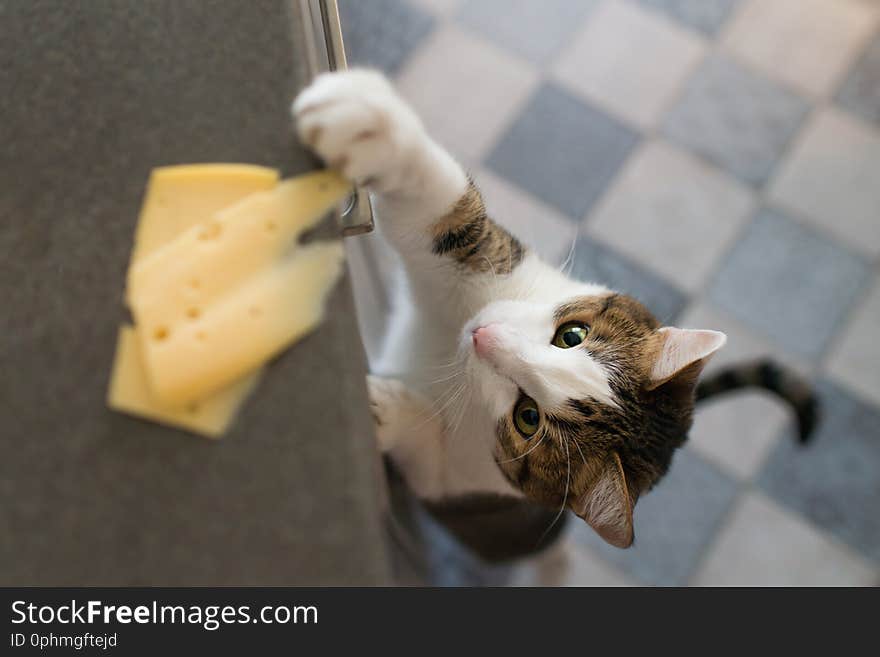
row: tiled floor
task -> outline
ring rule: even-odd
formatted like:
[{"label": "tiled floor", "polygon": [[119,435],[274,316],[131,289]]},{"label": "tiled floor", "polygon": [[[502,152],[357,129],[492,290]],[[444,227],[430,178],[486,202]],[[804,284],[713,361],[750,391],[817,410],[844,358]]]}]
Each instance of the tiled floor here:
[{"label": "tiled floor", "polygon": [[451,558],[443,583],[617,585],[877,584],[880,580],[880,254],[880,1],[864,0],[340,0],[350,62],[379,66],[395,77],[434,134],[472,170],[494,215],[556,263],[573,253],[572,271],[639,296],[665,321],[727,331],[731,342],[711,368],[747,356],[770,354],[818,380],[826,415],[813,446],[801,450],[792,444],[790,416],[773,400],[754,392],[716,401],[699,410],[690,443],[677,457],[669,475],[636,509],[636,547],[624,552],[607,547],[585,526],[573,521],[563,542],[539,558],[510,568],[487,568],[469,560],[463,569]]}]

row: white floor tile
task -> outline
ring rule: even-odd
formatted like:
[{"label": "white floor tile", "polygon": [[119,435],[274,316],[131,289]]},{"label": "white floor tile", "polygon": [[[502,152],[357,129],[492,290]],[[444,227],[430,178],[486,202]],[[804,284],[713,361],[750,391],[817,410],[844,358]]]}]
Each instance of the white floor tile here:
[{"label": "white floor tile", "polygon": [[815,96],[827,96],[831,94],[839,80],[873,31],[880,7],[872,6],[858,0],[749,0],[734,16],[723,37],[725,47],[743,60],[770,76]]},{"label": "white floor tile", "polygon": [[745,480],[749,479],[758,472],[787,422],[794,422],[784,404],[765,393],[751,391],[723,397],[698,405],[688,443],[691,448],[735,477]]},{"label": "white floor tile", "polygon": [[705,49],[705,43],[699,36],[676,25],[653,12],[620,0],[610,0],[598,7],[585,26],[559,58],[552,73],[558,81],[595,104],[640,127],[647,127],[655,124],[688,74],[693,71]]},{"label": "white floor tile", "polygon": [[433,136],[466,164],[473,165],[479,162],[517,113],[538,82],[538,72],[527,63],[452,25],[447,25],[440,28],[417,52],[398,76],[397,85],[403,96],[409,100]]},{"label": "white floor tile", "polygon": [[798,516],[779,506],[759,493],[751,492],[745,494],[710,550],[707,558],[694,578],[693,584],[715,586],[867,586],[875,583],[877,575],[876,566],[830,538]]},{"label": "white floor tile", "polygon": [[804,128],[792,151],[782,165],[769,191],[770,199],[836,236],[855,250],[871,256],[880,255],[880,133],[864,122],[836,109],[826,108],[815,113]]},{"label": "white floor tile", "polygon": [[754,205],[753,195],[746,187],[724,172],[663,141],[645,142],[628,163],[588,221],[587,230],[589,234],[631,256],[684,289],[692,292],[701,289],[716,263],[750,215]]}]

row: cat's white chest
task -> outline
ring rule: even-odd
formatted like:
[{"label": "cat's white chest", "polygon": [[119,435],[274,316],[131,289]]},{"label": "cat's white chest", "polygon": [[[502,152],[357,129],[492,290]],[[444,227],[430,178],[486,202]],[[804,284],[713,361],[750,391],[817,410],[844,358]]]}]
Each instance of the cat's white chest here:
[{"label": "cat's white chest", "polygon": [[435,499],[477,492],[491,492],[508,495],[521,496],[505,479],[495,461],[494,447],[495,441],[494,429],[495,421],[486,408],[477,401],[468,382],[460,347],[462,329],[470,314],[462,305],[429,308],[411,303],[405,295],[399,299],[388,330],[381,357],[372,367],[374,372],[401,380],[425,398],[427,407],[417,412],[411,431],[418,433],[426,431],[429,424],[440,423],[443,428],[435,454],[436,476],[420,477],[418,494],[423,497]]}]

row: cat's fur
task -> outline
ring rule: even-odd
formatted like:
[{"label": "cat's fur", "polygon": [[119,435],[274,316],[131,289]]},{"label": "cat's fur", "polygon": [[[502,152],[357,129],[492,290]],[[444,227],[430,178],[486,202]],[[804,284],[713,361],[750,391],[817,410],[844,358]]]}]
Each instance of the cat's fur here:
[{"label": "cat's fur", "polygon": [[[461,166],[427,134],[420,121],[381,75],[367,70],[320,75],[293,103],[300,138],[329,164],[370,189],[381,232],[401,256],[405,281],[380,362],[373,363],[369,385],[379,441],[419,497],[433,501],[479,493],[523,496],[561,510],[567,507],[588,522],[605,540],[622,548],[633,541],[632,507],[668,470],[674,450],[684,442],[691,423],[697,377],[709,357],[724,344],[726,337],[720,332],[663,327],[636,299],[595,284],[572,280],[547,264],[487,216],[480,194]],[[536,401],[540,411],[540,429],[529,438],[516,429],[512,417],[514,406],[526,395]],[[565,349],[550,344],[558,327],[574,319],[590,328],[584,343]]]}]

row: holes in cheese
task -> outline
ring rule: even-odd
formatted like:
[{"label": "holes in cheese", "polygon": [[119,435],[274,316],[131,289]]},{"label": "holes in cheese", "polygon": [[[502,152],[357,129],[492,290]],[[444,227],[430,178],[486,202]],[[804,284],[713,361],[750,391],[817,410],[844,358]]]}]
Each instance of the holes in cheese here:
[{"label": "holes in cheese", "polygon": [[200,225],[196,235],[198,240],[204,242],[208,242],[216,240],[221,236],[222,230],[222,226],[215,220],[209,220]]},{"label": "holes in cheese", "polygon": [[239,408],[259,380],[259,370],[242,378],[200,402],[191,404],[182,409],[161,405],[153,397],[141,357],[139,340],[135,331],[131,326],[123,326],[120,330],[108,397],[108,405],[115,410],[146,419],[216,438],[226,431]]},{"label": "holes in cheese", "polygon": [[[250,277],[243,283],[205,307],[197,322],[175,325],[164,341],[142,340],[141,346],[152,389],[156,397],[168,404],[182,405],[199,399],[227,385],[274,356],[317,325],[322,317],[325,297],[340,276],[344,247],[338,242],[317,242],[298,249],[291,255]],[[154,303],[148,312],[170,318],[174,314],[170,307]]]},{"label": "holes in cheese", "polygon": [[[222,296],[249,276],[280,258],[302,232],[313,226],[333,207],[349,194],[352,185],[336,174],[326,170],[283,181],[270,191],[256,193],[202,221],[147,257],[132,263],[128,279],[128,301],[133,313],[145,313],[152,304],[171,305],[178,311],[185,302],[182,293],[185,282],[198,281],[201,302],[210,303]],[[275,226],[271,232],[263,228],[270,222]]]},{"label": "holes in cheese", "polygon": [[167,404],[183,405],[218,390],[278,353],[320,321],[324,298],[341,273],[342,245],[322,242],[292,249],[299,235],[317,222],[350,193],[350,184],[336,173],[324,171],[283,181],[270,191],[256,193],[223,210],[132,265],[129,274],[129,303],[137,326],[162,327],[168,332],[162,340],[142,338],[142,353],[155,397]]},{"label": "holes in cheese", "polygon": [[[216,212],[237,202],[253,193],[273,188],[280,178],[276,170],[252,165],[230,164],[163,166],[152,171],[137,227],[132,262],[140,260],[179,236],[183,232],[213,217]],[[262,371],[256,371],[196,404],[188,406],[185,413],[158,403],[150,388],[142,362],[137,336],[134,329],[126,326],[120,330],[107,405],[116,410],[208,436],[217,436],[226,431],[241,404],[256,384]],[[198,291],[200,280],[194,279],[189,282],[194,292]],[[168,335],[166,330],[158,333],[164,339]]]},{"label": "holes in cheese", "polygon": [[126,299],[137,327],[122,327],[108,401],[112,408],[212,436],[224,432],[256,379],[260,366],[318,324],[322,318],[324,299],[340,275],[343,256],[342,244],[325,241],[298,248],[297,237],[318,221],[350,192],[350,185],[336,173],[320,172],[277,183],[277,171],[244,165],[197,165],[158,169],[152,174],[137,233],[137,242],[129,269]]}]

